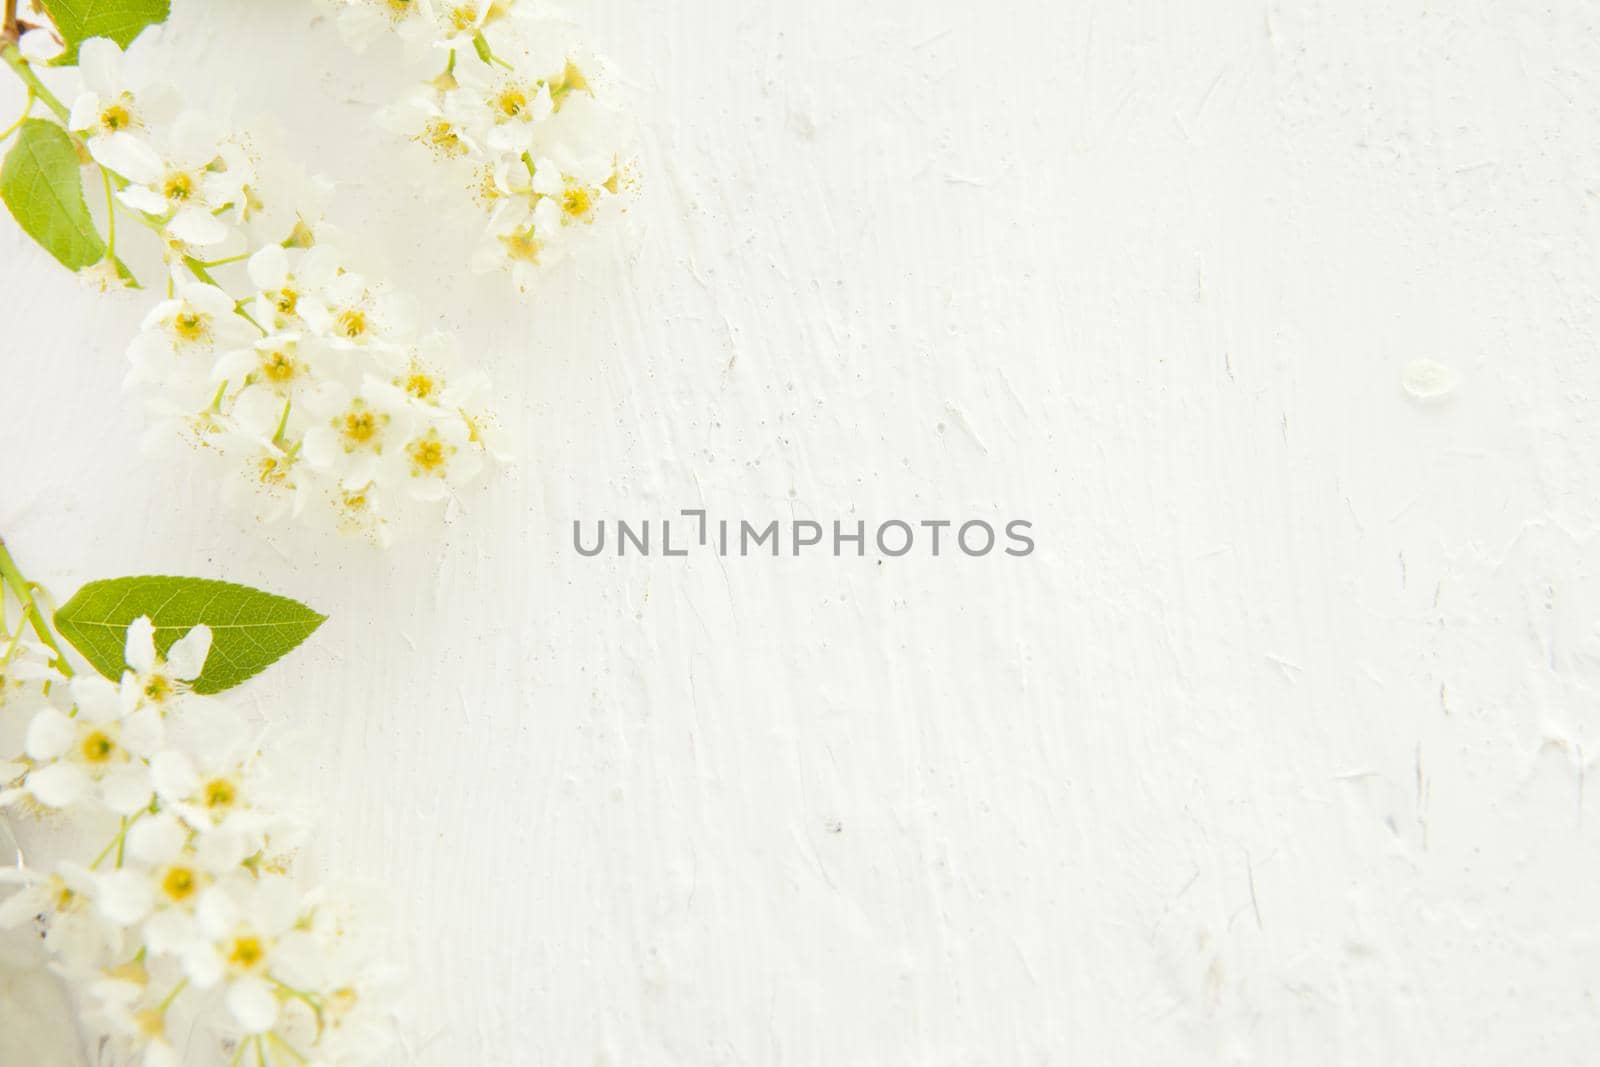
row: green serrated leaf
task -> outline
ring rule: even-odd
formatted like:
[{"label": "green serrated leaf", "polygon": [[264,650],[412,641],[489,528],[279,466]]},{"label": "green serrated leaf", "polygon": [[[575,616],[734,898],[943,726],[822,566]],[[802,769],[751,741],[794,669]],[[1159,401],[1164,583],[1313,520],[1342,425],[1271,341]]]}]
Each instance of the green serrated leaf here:
[{"label": "green serrated leaf", "polygon": [[165,21],[170,13],[170,0],[42,0],[42,5],[54,22],[66,45],[66,51],[54,61],[59,64],[75,63],[79,44],[93,37],[108,37],[125,49],[145,27]]},{"label": "green serrated leaf", "polygon": [[156,647],[162,655],[192,627],[203,623],[212,629],[213,641],[204,669],[193,685],[196,693],[213,693],[232,687],[254,675],[296,647],[324,621],[325,617],[296,601],[232,583],[205,579],[161,576],[137,576],[88,583],[54,614],[55,628],[105,677],[118,680],[123,672],[126,629],[137,618],[148,615],[154,624]]},{"label": "green serrated leaf", "polygon": [[95,228],[84,199],[78,153],[68,133],[59,125],[46,119],[30,119],[23,123],[17,140],[0,167],[0,195],[23,230],[69,269],[77,271],[101,261],[106,248]]}]

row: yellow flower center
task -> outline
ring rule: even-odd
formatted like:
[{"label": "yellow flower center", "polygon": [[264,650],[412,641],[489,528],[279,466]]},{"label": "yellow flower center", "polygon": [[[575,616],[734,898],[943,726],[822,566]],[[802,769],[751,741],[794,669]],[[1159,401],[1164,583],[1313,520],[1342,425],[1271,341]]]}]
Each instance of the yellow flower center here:
[{"label": "yellow flower center", "polygon": [[232,782],[224,778],[217,778],[206,785],[203,793],[205,805],[211,809],[225,808],[230,807],[235,803],[237,795],[236,788]]},{"label": "yellow flower center", "polygon": [[297,308],[298,300],[298,291],[288,288],[284,288],[273,294],[271,298],[277,313],[288,316],[294,314]]},{"label": "yellow flower center", "polygon": [[537,264],[542,245],[534,236],[532,228],[502,236],[500,239],[506,250],[508,257],[515,260]]},{"label": "yellow flower center", "polygon": [[235,939],[227,958],[229,963],[242,970],[250,970],[259,965],[265,957],[265,948],[260,939],[253,936],[246,936]]},{"label": "yellow flower center", "polygon": [[570,219],[582,219],[590,213],[593,203],[591,192],[584,186],[569,186],[563,192],[561,202],[563,212]]},{"label": "yellow flower center", "polygon": [[283,487],[289,485],[289,462],[272,455],[261,456],[257,463],[258,479],[264,485],[275,487]]},{"label": "yellow flower center", "polygon": [[163,194],[166,199],[174,201],[185,201],[192,197],[195,190],[195,181],[188,173],[176,172],[167,177],[163,185]]},{"label": "yellow flower center", "polygon": [[169,869],[162,883],[163,890],[170,899],[179,903],[194,894],[197,887],[197,878],[193,870],[182,867],[174,867]]},{"label": "yellow flower center", "polygon": [[412,463],[412,475],[424,477],[430,476],[443,477],[448,455],[445,443],[437,437],[436,432],[430,431],[427,436],[413,442],[406,448]]},{"label": "yellow flower center", "polygon": [[437,381],[431,376],[421,371],[414,371],[407,376],[404,385],[405,391],[410,395],[418,399],[427,399],[437,390]]},{"label": "yellow flower center", "polygon": [[160,674],[153,674],[147,680],[143,690],[145,697],[154,702],[161,702],[171,695],[174,689],[173,683],[166,677]]},{"label": "yellow flower center", "polygon": [[208,334],[208,322],[206,316],[192,309],[183,309],[174,317],[172,329],[181,340],[188,342],[199,341]]},{"label": "yellow flower center", "polygon": [[454,126],[448,121],[442,118],[435,118],[430,120],[417,139],[427,147],[442,155],[452,157],[465,154],[466,148]]},{"label": "yellow flower center", "polygon": [[447,14],[447,20],[450,26],[457,32],[463,32],[474,27],[477,22],[476,13],[470,5],[462,4],[451,8]]},{"label": "yellow flower center", "polygon": [[369,411],[352,409],[343,416],[340,432],[350,447],[357,447],[369,444],[374,438],[378,430],[379,420],[375,414]]},{"label": "yellow flower center", "polygon": [[120,103],[107,106],[99,115],[99,123],[102,129],[109,133],[125,130],[133,125],[133,116],[126,106]]},{"label": "yellow flower center", "polygon": [[261,365],[261,372],[268,381],[281,385],[290,381],[294,378],[297,372],[297,365],[287,352],[275,351],[266,354],[263,358]]},{"label": "yellow flower center", "polygon": [[368,330],[368,322],[365,314],[360,308],[352,308],[341,312],[336,318],[336,331],[342,336],[348,339],[356,339],[364,335]]},{"label": "yellow flower center", "polygon": [[502,90],[496,98],[495,104],[500,113],[508,118],[515,118],[525,110],[528,104],[527,94],[519,87],[511,86]]},{"label": "yellow flower center", "polygon": [[95,731],[83,740],[81,750],[84,757],[90,763],[99,764],[107,762],[113,757],[116,751],[116,744],[109,735],[102,731]]}]

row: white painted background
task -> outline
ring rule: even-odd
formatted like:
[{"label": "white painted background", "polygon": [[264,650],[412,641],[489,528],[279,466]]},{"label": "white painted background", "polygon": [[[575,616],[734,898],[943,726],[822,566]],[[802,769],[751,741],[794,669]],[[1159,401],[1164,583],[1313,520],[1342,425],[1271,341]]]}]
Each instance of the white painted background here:
[{"label": "white painted background", "polygon": [[[464,237],[427,225],[430,200],[364,118],[402,82],[383,62],[351,62],[308,4],[179,0],[177,32],[212,51],[193,85],[233,84],[240,114],[277,113],[294,148],[344,184],[341,215],[491,365],[519,465],[433,547],[297,546],[220,515],[187,465],[139,458],[141,419],[119,391],[123,348],[142,306],[84,295],[9,226],[0,227],[6,318],[0,528],[26,567],[63,596],[90,577],[165,571],[224,577],[303,597],[333,619],[252,691],[301,746],[327,814],[324,869],[388,884],[416,967],[403,1064],[493,1065],[1592,1064],[1600,1037],[1600,790],[1584,787],[1599,751],[1600,548],[1600,11],[1585,3],[1207,2],[596,0],[582,17],[623,78],[644,139],[634,237],[525,304],[460,270]],[[729,517],[1030,517],[1041,547],[1030,560],[580,560],[569,547],[570,520],[703,506]],[[1406,366],[1425,358],[1455,369],[1461,384],[1443,403],[1419,404],[1401,388]]]}]

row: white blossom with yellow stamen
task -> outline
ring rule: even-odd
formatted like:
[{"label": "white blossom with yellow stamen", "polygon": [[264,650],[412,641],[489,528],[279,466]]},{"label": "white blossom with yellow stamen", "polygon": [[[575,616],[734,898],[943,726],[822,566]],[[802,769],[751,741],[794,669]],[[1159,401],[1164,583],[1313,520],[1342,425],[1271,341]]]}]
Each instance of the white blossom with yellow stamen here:
[{"label": "white blossom with yellow stamen", "polygon": [[389,31],[411,44],[428,43],[417,63],[417,87],[378,114],[378,124],[418,145],[481,212],[482,240],[470,263],[477,272],[508,272],[519,290],[531,289],[540,271],[558,261],[589,225],[621,209],[629,184],[629,133],[620,113],[602,103],[593,78],[600,66],[574,41],[570,26],[548,16],[528,0],[328,0],[340,8],[339,26],[358,49]]},{"label": "white blossom with yellow stamen", "polygon": [[291,857],[305,835],[262,774],[248,732],[228,702],[191,691],[209,653],[210,634],[197,626],[160,653],[148,618],[130,625],[124,651],[128,666],[120,683],[83,675],[63,677],[40,648],[0,624],[0,734],[25,722],[27,739],[15,785],[0,794],[0,805],[36,804],[76,819],[85,833],[108,832],[111,840],[87,863],[56,857],[37,867],[0,867],[0,930],[32,926],[56,969],[76,990],[83,1023],[111,1061],[172,1067],[181,1062],[225,1064],[249,1048],[253,1060],[349,1067],[381,1062],[393,1036],[394,967],[386,958],[390,941],[373,933],[368,907],[298,880]]}]

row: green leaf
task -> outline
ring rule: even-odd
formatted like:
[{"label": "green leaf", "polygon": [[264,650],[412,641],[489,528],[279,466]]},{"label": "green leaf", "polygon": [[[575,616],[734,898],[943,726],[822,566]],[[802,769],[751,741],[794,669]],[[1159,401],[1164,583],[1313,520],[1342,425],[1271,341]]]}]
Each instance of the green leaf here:
[{"label": "green leaf", "polygon": [[66,44],[66,51],[55,62],[59,64],[75,63],[79,44],[93,37],[108,37],[125,49],[145,27],[165,21],[170,13],[170,0],[42,0],[42,5],[52,19]]},{"label": "green leaf", "polygon": [[59,125],[46,119],[30,119],[22,124],[18,139],[0,167],[0,195],[23,230],[69,269],[77,271],[101,261],[106,248],[95,228],[84,200],[78,152],[68,133]]},{"label": "green leaf", "polygon": [[326,617],[296,601],[227,582],[205,579],[159,576],[137,576],[88,583],[54,614],[55,628],[105,677],[117,680],[123,674],[126,630],[140,616],[149,616],[154,624],[157,651],[164,656],[174,642],[198,624],[211,627],[214,641],[203,670],[193,687],[197,693],[214,693],[241,683],[292,650],[320,625]]}]

